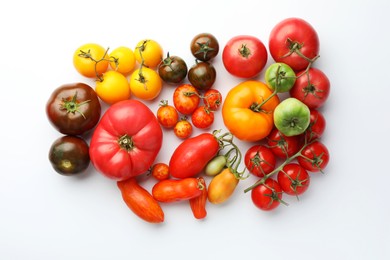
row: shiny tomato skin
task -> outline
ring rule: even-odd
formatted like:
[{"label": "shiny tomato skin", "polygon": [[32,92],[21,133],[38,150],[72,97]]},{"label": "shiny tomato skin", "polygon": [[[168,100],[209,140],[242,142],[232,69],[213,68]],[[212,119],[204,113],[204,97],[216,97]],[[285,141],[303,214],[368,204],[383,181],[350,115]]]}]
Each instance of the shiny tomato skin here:
[{"label": "shiny tomato skin", "polygon": [[176,178],[182,178],[193,177],[201,172],[209,161],[216,156],[220,148],[219,143],[215,136],[209,133],[203,133],[193,137],[185,140],[177,147],[173,153],[169,163],[169,171],[171,175]]},{"label": "shiny tomato skin", "polygon": [[240,78],[252,78],[257,76],[263,69],[267,63],[268,55],[266,48],[260,39],[253,36],[247,35],[240,35],[230,39],[225,46],[222,55],[223,64],[228,72],[233,75]]},{"label": "shiny tomato skin", "polygon": [[298,77],[294,85],[290,90],[291,97],[294,97],[301,101],[305,104],[311,109],[317,109],[323,106],[326,102],[329,96],[330,92],[330,83],[329,79],[324,72],[316,68],[310,68],[306,75],[304,70],[296,74]]},{"label": "shiny tomato skin", "polygon": [[180,84],[175,90],[173,94],[173,101],[174,105],[178,112],[179,112],[184,115],[189,115],[193,113],[198,106],[200,102],[200,97],[198,90],[193,86],[189,84]]},{"label": "shiny tomato skin", "polygon": [[210,110],[204,106],[199,106],[193,113],[191,119],[194,126],[201,129],[206,129],[210,127],[213,124],[214,120],[214,112]]},{"label": "shiny tomato skin", "polygon": [[152,189],[152,194],[155,199],[160,202],[165,202],[165,203],[178,201],[187,200],[200,196],[204,187],[198,178],[185,178],[183,179],[169,179],[160,181],[155,184]]},{"label": "shiny tomato skin", "polygon": [[82,83],[72,83],[63,85],[54,90],[46,104],[46,113],[49,120],[53,127],[63,134],[68,135],[80,135],[89,131],[96,126],[100,118],[101,110],[101,106],[97,94],[89,85]]},{"label": "shiny tomato skin", "polygon": [[215,89],[209,89],[204,93],[203,100],[204,106],[213,111],[217,111],[222,104],[222,100],[223,101],[221,92]]},{"label": "shiny tomato skin", "polygon": [[322,142],[316,141],[315,141],[304,148],[301,153],[302,155],[297,158],[298,163],[305,169],[310,172],[321,172],[325,169],[329,162],[330,156],[329,157],[329,152],[327,148]]},{"label": "shiny tomato skin", "polygon": [[177,111],[173,106],[169,105],[167,100],[164,100],[160,102],[160,106],[157,111],[157,118],[159,122],[163,127],[168,128],[173,128],[177,123],[179,119],[179,116]]},{"label": "shiny tomato skin", "polygon": [[286,136],[284,135],[279,131],[275,127],[267,138],[267,144],[268,146],[277,157],[285,159],[285,158],[290,157],[298,152],[301,147],[301,141],[299,136]]},{"label": "shiny tomato skin", "polygon": [[207,62],[198,62],[198,61],[189,69],[188,74],[188,79],[192,85],[196,88],[201,91],[205,91],[210,89],[213,85],[215,83],[216,77],[216,70],[212,64]]},{"label": "shiny tomato skin", "polygon": [[319,53],[320,47],[319,38],[314,28],[305,20],[293,17],[292,18],[288,18],[278,23],[272,30],[269,37],[269,50],[271,55],[276,62],[282,62],[287,64],[295,71],[306,69],[309,64],[308,60],[300,56],[295,52],[290,52],[294,45],[307,58],[311,59],[315,58]]},{"label": "shiny tomato skin", "polygon": [[250,147],[245,154],[244,161],[246,167],[250,173],[258,177],[263,177],[267,174],[271,172],[275,169],[276,161],[275,155],[273,153],[270,148],[260,144],[257,144]]},{"label": "shiny tomato skin", "polygon": [[282,199],[282,195],[283,191],[277,181],[271,178],[268,178],[265,182],[265,183],[258,186],[252,189],[251,193],[251,197],[253,202],[255,206],[262,210],[267,211],[273,210],[279,206]]},{"label": "shiny tomato skin", "polygon": [[307,171],[303,167],[296,163],[289,163],[284,166],[282,170],[278,172],[277,177],[278,182],[282,189],[286,194],[297,196],[302,194],[308,189],[310,182],[310,177]]},{"label": "shiny tomato skin", "polygon": [[235,191],[239,182],[239,180],[230,168],[225,168],[222,172],[213,177],[209,184],[208,191],[208,199],[210,203],[215,204],[221,204],[225,202],[231,198]]},{"label": "shiny tomato skin", "polygon": [[190,48],[191,52],[196,59],[203,61],[207,61],[211,60],[216,57],[219,51],[219,43],[216,37],[213,35],[209,33],[200,33],[193,38],[190,44]]},{"label": "shiny tomato skin", "polygon": [[163,136],[161,127],[152,111],[148,107],[138,100],[121,101],[109,107],[98,124],[93,134],[90,144],[90,151],[91,161],[97,170],[107,177],[118,181],[127,179],[141,174],[147,172],[152,165],[160,150]]},{"label": "shiny tomato skin", "polygon": [[311,109],[310,112],[310,122],[309,126],[305,132],[306,140],[311,141],[315,139],[317,139],[321,137],[325,131],[326,127],[326,120],[322,113],[315,109]]},{"label": "shiny tomato skin", "polygon": [[167,164],[163,163],[157,163],[153,165],[151,169],[151,174],[155,179],[160,180],[164,180],[169,178],[169,167]]},{"label": "shiny tomato skin", "polygon": [[162,80],[167,83],[170,84],[178,84],[180,83],[186,78],[188,69],[186,64],[185,62],[181,57],[177,56],[169,56],[169,52],[166,58],[162,60],[158,67],[158,73]]},{"label": "shiny tomato skin", "polygon": [[186,118],[179,120],[173,129],[175,135],[181,139],[185,139],[189,138],[192,134],[193,130],[193,128],[191,124]]}]

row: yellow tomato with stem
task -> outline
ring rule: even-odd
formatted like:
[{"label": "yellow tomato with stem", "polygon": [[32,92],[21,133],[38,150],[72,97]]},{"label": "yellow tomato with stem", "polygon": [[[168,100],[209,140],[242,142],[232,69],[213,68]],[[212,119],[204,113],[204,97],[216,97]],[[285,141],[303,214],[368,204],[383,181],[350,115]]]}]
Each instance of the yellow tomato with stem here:
[{"label": "yellow tomato with stem", "polygon": [[102,75],[101,80],[96,81],[96,87],[95,89],[97,94],[101,100],[108,104],[113,104],[120,101],[130,99],[131,93],[129,83],[126,77],[120,73],[116,71],[108,71]]},{"label": "yellow tomato with stem", "polygon": [[130,87],[131,91],[134,96],[143,100],[152,100],[156,98],[160,93],[162,89],[162,81],[157,72],[149,68],[141,66],[141,67],[133,72],[130,77]]},{"label": "yellow tomato with stem", "polygon": [[211,181],[209,185],[208,192],[208,199],[211,203],[216,204],[220,204],[226,201],[231,197],[235,190],[239,182],[239,178],[234,174],[230,168],[225,168],[222,172],[215,176]]},{"label": "yellow tomato with stem", "polygon": [[110,63],[110,67],[114,70],[124,75],[127,75],[135,68],[136,62],[135,56],[133,50],[127,47],[123,46],[116,48],[109,53]]},{"label": "yellow tomato with stem", "polygon": [[160,44],[154,40],[148,39],[144,39],[146,40],[142,40],[136,45],[135,52],[135,57],[138,62],[150,68],[156,68],[161,62],[163,58],[163,50]]},{"label": "yellow tomato with stem", "polygon": [[107,71],[109,63],[109,57],[107,54],[107,50],[98,44],[92,43],[87,43],[77,48],[73,55],[73,64],[76,70],[82,75],[86,77],[93,78],[99,78],[103,73]]}]

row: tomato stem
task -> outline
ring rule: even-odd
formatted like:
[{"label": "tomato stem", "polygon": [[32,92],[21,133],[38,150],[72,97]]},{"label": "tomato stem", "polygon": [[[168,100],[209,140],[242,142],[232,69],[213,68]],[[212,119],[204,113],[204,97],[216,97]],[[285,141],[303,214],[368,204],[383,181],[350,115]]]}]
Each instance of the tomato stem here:
[{"label": "tomato stem", "polygon": [[125,151],[129,151],[133,150],[134,146],[134,141],[133,143],[132,137],[131,137],[126,134],[125,134],[118,139],[118,143],[121,148],[127,150]]},{"label": "tomato stem", "polygon": [[201,54],[203,53],[203,57],[205,61],[207,58],[207,57],[208,52],[211,52],[215,50],[215,49],[209,46],[210,44],[210,40],[209,40],[205,43],[201,43],[197,42],[195,43],[199,46],[199,50],[195,52],[195,55],[200,54]]},{"label": "tomato stem", "polygon": [[62,110],[66,110],[67,113],[71,113],[75,114],[77,112],[85,119],[86,119],[85,115],[79,110],[80,106],[84,105],[90,102],[91,102],[91,100],[87,100],[80,103],[77,102],[77,91],[76,91],[74,96],[70,99],[72,100],[68,100],[64,98],[63,97],[62,102],[63,102],[60,108]]},{"label": "tomato stem", "polygon": [[238,50],[242,57],[247,58],[251,55],[251,51],[250,50],[246,45],[245,43],[238,49],[240,50]]}]

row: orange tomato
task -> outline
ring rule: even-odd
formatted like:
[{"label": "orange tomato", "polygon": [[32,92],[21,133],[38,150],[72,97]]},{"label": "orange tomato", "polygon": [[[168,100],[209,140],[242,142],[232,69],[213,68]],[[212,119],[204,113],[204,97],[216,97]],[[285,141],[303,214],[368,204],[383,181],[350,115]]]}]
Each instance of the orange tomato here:
[{"label": "orange tomato", "polygon": [[252,81],[245,81],[232,88],[228,93],[222,108],[222,114],[224,123],[230,132],[239,139],[245,141],[258,141],[266,137],[270,133],[274,126],[273,117],[273,111],[280,102],[280,101],[277,95],[273,96],[266,102],[262,104],[268,98],[272,95],[273,91],[263,82],[251,80]]},{"label": "orange tomato", "polygon": [[159,43],[155,41],[150,39],[145,39],[147,40],[142,40],[136,45],[135,50],[135,57],[136,59],[139,63],[144,65],[150,68],[155,68],[160,64],[163,59],[163,50]]},{"label": "orange tomato", "polygon": [[126,77],[120,73],[116,71],[108,71],[102,75],[102,81],[97,81],[95,90],[97,94],[101,100],[108,104],[112,104],[120,101],[129,99],[131,95],[129,83]]},{"label": "orange tomato", "polygon": [[160,77],[156,71],[146,67],[142,67],[136,70],[131,74],[130,79],[130,88],[132,93],[138,98],[144,100],[152,100],[156,98],[160,93],[162,89],[162,81]]},{"label": "orange tomato", "polygon": [[124,75],[128,75],[135,67],[136,63],[136,61],[134,53],[130,48],[123,46],[122,46],[113,50],[110,54],[110,67],[114,70],[119,72]]},{"label": "orange tomato", "polygon": [[81,46],[74,52],[73,59],[73,64],[77,71],[82,75],[86,77],[93,78],[97,77],[107,71],[109,63],[109,58],[107,54],[105,49],[101,46],[97,44],[93,43],[88,43]]},{"label": "orange tomato", "polygon": [[226,201],[231,197],[235,190],[239,182],[239,179],[233,174],[229,168],[225,168],[222,172],[215,176],[211,181],[208,188],[208,199],[211,203],[216,204],[220,204]]}]

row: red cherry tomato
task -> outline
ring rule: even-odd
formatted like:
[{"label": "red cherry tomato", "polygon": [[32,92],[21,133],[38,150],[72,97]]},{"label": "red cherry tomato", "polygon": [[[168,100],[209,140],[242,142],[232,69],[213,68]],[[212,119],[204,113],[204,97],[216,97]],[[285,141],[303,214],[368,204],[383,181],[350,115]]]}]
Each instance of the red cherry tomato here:
[{"label": "red cherry tomato", "polygon": [[254,145],[248,149],[245,155],[244,161],[247,169],[254,175],[259,177],[263,177],[267,174],[271,172],[275,169],[276,161],[275,156],[271,150],[271,149],[263,145]]},{"label": "red cherry tomato", "polygon": [[163,100],[160,102],[160,106],[157,112],[157,118],[159,122],[163,127],[168,128],[173,128],[177,123],[179,119],[179,117],[178,113],[174,107],[170,105],[169,105],[167,100]]},{"label": "red cherry tomato", "polygon": [[277,179],[282,189],[286,194],[293,195],[297,196],[302,194],[308,189],[310,182],[310,177],[307,171],[302,167],[298,164],[294,163],[289,163],[284,166],[282,170],[278,172]]},{"label": "red cherry tomato", "polygon": [[184,115],[189,115],[193,113],[198,106],[200,102],[200,99],[199,94],[195,87],[189,84],[182,84],[176,88],[173,95],[173,101],[174,105],[178,112],[179,112]]},{"label": "red cherry tomato", "polygon": [[318,141],[317,141],[310,144],[301,151],[302,156],[299,156],[297,159],[299,164],[308,171],[312,172],[316,172],[323,171],[327,165],[329,161],[329,152],[326,146],[322,143]]},{"label": "red cherry tomato", "polygon": [[322,113],[317,110],[313,109],[311,109],[310,114],[310,123],[306,131],[305,130],[306,140],[308,140],[309,141],[320,138],[323,134],[325,130],[326,126],[326,122],[325,118]]},{"label": "red cherry tomato", "polygon": [[194,126],[201,129],[205,129],[210,127],[213,124],[214,120],[214,112],[204,106],[199,106],[193,113],[191,119]]},{"label": "red cherry tomato", "polygon": [[167,164],[163,163],[157,163],[152,166],[151,173],[154,178],[158,180],[164,180],[169,178],[169,167]]},{"label": "red cherry tomato", "polygon": [[276,180],[269,178],[264,182],[266,183],[262,184],[261,184],[252,189],[251,193],[251,197],[253,202],[255,206],[262,210],[269,211],[274,209],[279,206],[282,199],[282,192],[283,192],[279,184]]},{"label": "red cherry tomato", "polygon": [[215,111],[219,109],[219,108],[222,104],[222,95],[218,90],[214,89],[210,89],[204,93],[203,104],[204,102],[205,107],[213,111]]},{"label": "red cherry tomato", "polygon": [[284,135],[279,131],[275,127],[267,138],[267,142],[268,146],[276,156],[277,156],[284,159],[288,157],[290,157],[299,151],[301,143],[300,140],[299,136],[286,136]]}]

